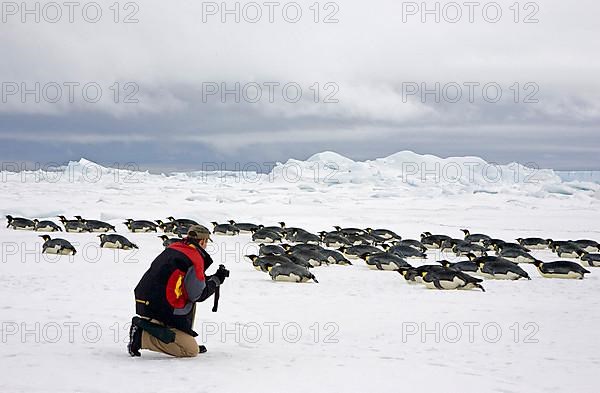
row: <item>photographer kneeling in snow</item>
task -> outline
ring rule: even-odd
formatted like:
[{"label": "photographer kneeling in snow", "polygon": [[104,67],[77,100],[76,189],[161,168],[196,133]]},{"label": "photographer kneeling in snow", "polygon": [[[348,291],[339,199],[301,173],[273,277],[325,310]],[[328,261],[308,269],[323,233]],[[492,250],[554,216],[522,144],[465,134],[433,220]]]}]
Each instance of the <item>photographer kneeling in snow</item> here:
[{"label": "photographer kneeling in snow", "polygon": [[212,311],[216,311],[219,293],[219,287],[230,273],[222,264],[213,276],[205,276],[206,269],[214,262],[205,249],[211,233],[202,225],[194,225],[189,228],[186,239],[173,243],[158,255],[140,281],[135,289],[136,312],[139,316],[133,317],[129,337],[128,351],[131,356],[141,356],[140,349],[146,349],[178,357],[194,357],[207,350],[203,345],[199,346],[194,337],[198,335],[193,329],[196,302],[202,302],[215,293],[215,304]]}]

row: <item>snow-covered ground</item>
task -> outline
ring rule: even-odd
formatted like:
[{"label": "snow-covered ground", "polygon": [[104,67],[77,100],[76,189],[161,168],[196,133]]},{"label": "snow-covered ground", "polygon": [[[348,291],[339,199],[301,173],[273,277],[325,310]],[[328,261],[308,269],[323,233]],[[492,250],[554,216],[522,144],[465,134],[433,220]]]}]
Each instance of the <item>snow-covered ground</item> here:
[{"label": "snow-covered ground", "polygon": [[[254,269],[242,256],[257,251],[249,236],[217,237],[209,252],[233,272],[223,287],[219,313],[210,313],[212,301],[199,305],[195,328],[210,351],[198,358],[181,360],[147,352],[135,360],[126,355],[127,328],[134,311],[133,288],[162,246],[155,234],[127,234],[123,219],[162,219],[170,215],[193,218],[205,224],[232,219],[274,225],[280,221],[312,231],[331,230],[333,225],[390,228],[406,238],[417,238],[423,230],[459,237],[464,227],[508,240],[526,236],[560,239],[590,238],[600,240],[600,185],[588,181],[565,182],[551,170],[532,171],[517,165],[496,167],[474,157],[442,159],[402,152],[386,158],[358,163],[332,153],[321,153],[304,162],[291,160],[267,174],[219,172],[162,175],[110,170],[81,159],[56,172],[1,173],[0,214],[53,219],[59,214],[106,220],[139,246],[139,251],[100,250],[95,234],[61,234],[80,250],[75,257],[42,256],[39,234],[0,228],[2,259],[0,266],[0,392],[307,392],[395,392],[405,390],[461,392],[597,392],[600,387],[600,268],[583,280],[542,279],[533,266],[522,266],[532,275],[532,281],[484,281],[485,291],[436,291],[409,285],[395,272],[371,271],[363,264],[314,268],[319,284],[276,283]],[[547,250],[533,253],[542,260],[555,259]],[[430,251],[430,261],[439,256]]]}]

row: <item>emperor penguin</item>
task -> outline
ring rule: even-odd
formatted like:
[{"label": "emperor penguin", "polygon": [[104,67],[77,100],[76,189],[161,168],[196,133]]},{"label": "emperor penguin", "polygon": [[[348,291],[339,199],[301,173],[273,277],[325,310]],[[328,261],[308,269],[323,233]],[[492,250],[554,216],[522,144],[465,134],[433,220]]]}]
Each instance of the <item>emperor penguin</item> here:
[{"label": "emperor penguin", "polygon": [[583,268],[580,264],[568,261],[563,261],[549,262],[545,263],[537,259],[534,263],[541,275],[546,278],[580,279],[583,279],[585,274],[590,273],[587,269]]},{"label": "emperor penguin", "polygon": [[277,264],[269,269],[269,274],[274,281],[286,281],[291,282],[302,283],[307,282],[311,280],[318,284],[316,277],[306,268],[293,263],[285,263],[281,264]]},{"label": "emperor penguin", "polygon": [[137,245],[133,243],[123,236],[118,234],[102,234],[97,236],[100,238],[100,247],[105,248],[123,249],[124,250],[138,249]]},{"label": "emperor penguin", "polygon": [[426,271],[422,273],[422,282],[427,288],[444,290],[461,289],[472,289],[477,288],[485,292],[485,290],[481,284],[483,280],[479,279],[457,270],[447,269],[449,270],[437,271]]},{"label": "emperor penguin", "polygon": [[36,226],[34,221],[25,218],[19,217],[13,217],[10,215],[6,215],[7,221],[7,228],[11,227],[16,230],[34,230]]},{"label": "emperor penguin", "polygon": [[75,248],[68,240],[62,239],[57,238],[53,239],[48,235],[39,235],[44,241],[42,248],[42,253],[54,254],[61,255],[75,255],[77,252]]}]

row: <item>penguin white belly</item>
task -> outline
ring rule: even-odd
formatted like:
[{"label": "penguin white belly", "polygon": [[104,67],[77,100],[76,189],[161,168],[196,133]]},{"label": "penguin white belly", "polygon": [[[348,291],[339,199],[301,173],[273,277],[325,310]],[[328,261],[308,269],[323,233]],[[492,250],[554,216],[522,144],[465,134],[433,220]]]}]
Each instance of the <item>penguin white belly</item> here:
[{"label": "penguin white belly", "polygon": [[579,279],[583,278],[582,274],[575,272],[572,271],[567,274],[547,273],[542,273],[540,270],[540,273],[543,277],[548,278],[569,279]]},{"label": "penguin white belly", "polygon": [[535,245],[530,245],[524,246],[527,248],[533,250],[539,250],[546,249],[548,246],[545,244],[537,244]]},{"label": "penguin white belly", "polygon": [[24,227],[12,227],[16,230],[32,230],[35,228],[32,226],[28,226]]},{"label": "penguin white belly", "polygon": [[519,255],[520,256],[512,257],[503,257],[506,259],[513,262],[518,263],[533,263],[534,261],[528,257]]},{"label": "penguin white belly", "polygon": [[291,275],[286,275],[280,274],[275,277],[276,282],[277,281],[292,282],[302,282],[302,278],[299,276],[293,273],[289,274]]},{"label": "penguin white belly", "polygon": [[109,228],[94,228],[90,230],[90,232],[97,233],[105,233],[109,231]]},{"label": "penguin white belly", "polygon": [[424,260],[426,259],[426,255],[425,257],[419,256],[408,256],[404,258],[407,259],[417,259]]},{"label": "penguin white belly", "polygon": [[424,244],[424,247],[428,249],[439,249],[439,246],[431,244]]},{"label": "penguin white belly", "polygon": [[600,267],[600,261],[592,261],[582,260],[581,263],[583,266],[588,267]]},{"label": "penguin white belly", "polygon": [[[458,280],[456,276],[453,281],[440,280],[439,283],[443,290],[444,289],[455,289],[461,287],[463,284],[463,280]],[[427,288],[432,289],[440,289],[436,287],[434,282],[430,282],[424,281],[423,282]]]},{"label": "penguin white belly", "polygon": [[274,243],[275,241],[274,239],[267,237],[265,238],[258,238],[254,241],[258,241],[266,243]]},{"label": "penguin white belly", "polygon": [[562,258],[564,257],[569,258],[577,258],[580,256],[575,252],[563,252],[558,254],[558,256]]},{"label": "penguin white belly", "polygon": [[56,247],[48,247],[42,252],[49,254],[59,254],[60,250],[60,248]]},{"label": "penguin white belly", "polygon": [[54,228],[52,227],[47,226],[45,227],[38,227],[36,230],[39,232],[54,232]]},{"label": "penguin white belly", "polygon": [[583,250],[589,253],[592,253],[599,252],[600,250],[598,247],[593,246],[589,246],[584,248],[583,249]]},{"label": "penguin white belly", "polygon": [[321,262],[317,260],[313,259],[309,259],[308,262],[309,262],[311,266],[316,267],[321,266]]},{"label": "penguin white belly", "polygon": [[73,250],[69,249],[62,249],[57,253],[60,255],[73,255]]},{"label": "penguin white belly", "polygon": [[382,270],[389,271],[394,271],[398,270],[398,266],[397,265],[393,263],[388,263],[390,264],[381,264]]},{"label": "penguin white belly", "polygon": [[111,248],[116,249],[121,248],[120,242],[116,241],[117,242],[111,242],[107,241],[102,244],[103,249],[104,248]]},{"label": "penguin white belly", "polygon": [[521,276],[517,274],[512,272],[508,272],[505,274],[490,274],[481,272],[481,275],[486,278],[492,279],[505,280],[516,280],[520,278]]}]

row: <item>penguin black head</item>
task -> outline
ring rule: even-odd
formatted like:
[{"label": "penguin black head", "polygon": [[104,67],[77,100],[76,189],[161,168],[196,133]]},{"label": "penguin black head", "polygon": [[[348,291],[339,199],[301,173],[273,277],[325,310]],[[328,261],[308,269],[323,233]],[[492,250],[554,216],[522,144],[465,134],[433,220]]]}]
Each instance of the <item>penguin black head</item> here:
[{"label": "penguin black head", "polygon": [[290,250],[291,246],[289,244],[285,243],[280,245],[282,246],[281,247],[285,250],[287,251]]},{"label": "penguin black head", "polygon": [[235,225],[235,221],[233,220],[228,220],[228,221],[231,225]]},{"label": "penguin black head", "polygon": [[155,220],[155,221],[160,227],[164,226],[164,224],[162,220]]},{"label": "penguin black head", "polygon": [[389,245],[391,244],[386,243],[382,243],[381,246],[386,252],[391,246]]},{"label": "penguin black head", "polygon": [[332,226],[338,231],[340,231],[342,228],[339,226]]},{"label": "penguin black head", "polygon": [[460,229],[460,231],[461,231],[466,235],[464,236],[468,236],[470,235],[470,231],[467,229]]},{"label": "penguin black head", "polygon": [[367,261],[370,255],[370,253],[364,253],[360,255],[360,258],[366,261]]},{"label": "penguin black head", "polygon": [[166,218],[171,221],[175,221],[175,218],[173,216],[170,216]]},{"label": "penguin black head", "polygon": [[57,217],[59,218],[62,223],[65,223],[63,222],[67,221],[66,217],[63,215],[58,215]]},{"label": "penguin black head", "polygon": [[104,234],[99,234],[97,237],[101,238],[99,239],[102,240],[107,236]]},{"label": "penguin black head", "polygon": [[337,250],[343,253],[346,251],[346,247],[343,247],[343,246],[337,249]]},{"label": "penguin black head", "polygon": [[31,220],[36,224],[40,223],[39,222],[39,221],[40,220],[36,219]]},{"label": "penguin black head", "polygon": [[82,217],[82,216],[77,215],[73,216],[79,221],[85,221]]},{"label": "penguin black head", "polygon": [[251,254],[250,255],[246,255],[244,256],[254,262],[258,257],[257,255]]},{"label": "penguin black head", "polygon": [[4,216],[6,217],[9,223],[13,221],[13,216],[9,215]]},{"label": "penguin black head", "polygon": [[472,261],[476,258],[476,255],[472,253],[471,254],[470,252],[466,255],[469,260]]},{"label": "penguin black head", "polygon": [[159,238],[163,240],[164,241],[168,240],[168,236],[164,235],[160,235],[162,236],[156,236]]},{"label": "penguin black head", "polygon": [[52,239],[51,238],[49,235],[40,235],[38,236],[44,240],[44,241],[48,241]]},{"label": "penguin black head", "polygon": [[441,265],[444,267],[450,267],[451,265],[451,263],[449,261],[445,260],[440,260],[435,262],[442,264]]},{"label": "penguin black head", "polygon": [[280,222],[279,223],[282,228],[284,228],[286,227],[286,223],[282,221]]},{"label": "penguin black head", "polygon": [[212,222],[210,223],[214,225],[212,226],[216,226],[215,227],[220,224],[216,223],[218,222]]}]

